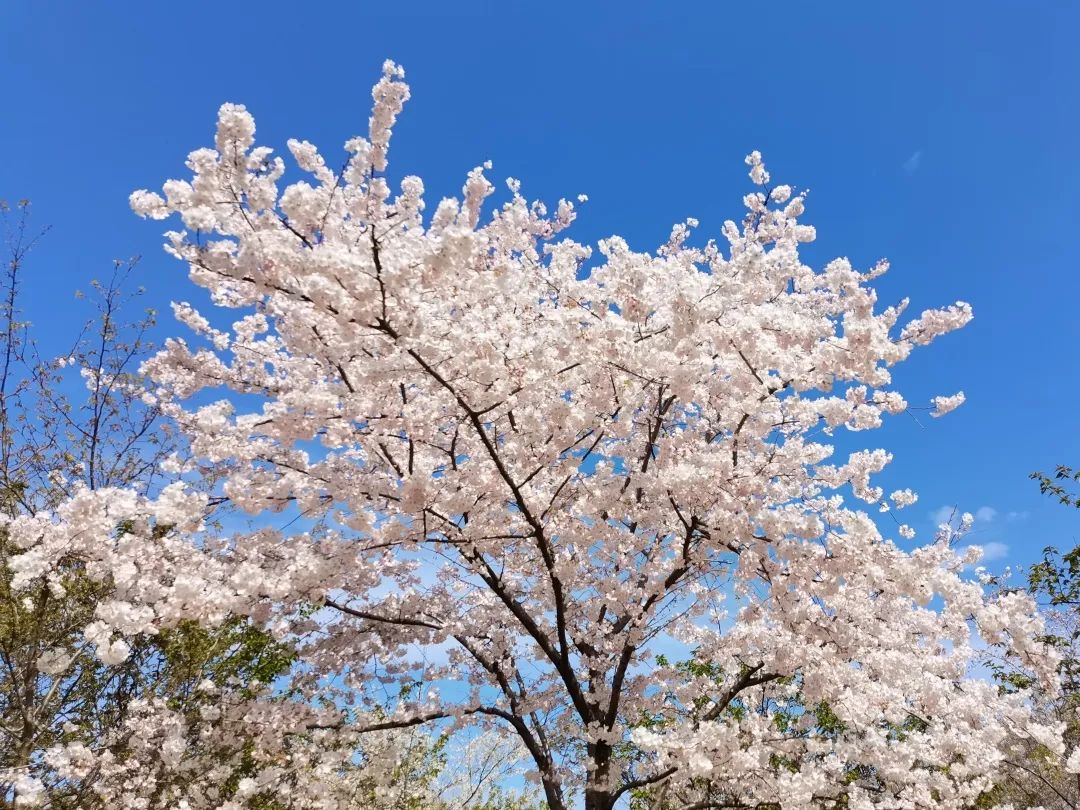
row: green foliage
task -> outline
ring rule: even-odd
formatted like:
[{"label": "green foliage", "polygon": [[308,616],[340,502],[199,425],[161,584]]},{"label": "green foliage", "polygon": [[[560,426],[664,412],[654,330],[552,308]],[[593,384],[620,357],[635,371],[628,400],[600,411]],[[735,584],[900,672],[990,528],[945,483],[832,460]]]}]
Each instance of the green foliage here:
[{"label": "green foliage", "polygon": [[275,642],[269,634],[242,618],[234,617],[212,630],[193,622],[185,622],[150,639],[161,661],[159,680],[163,689],[176,701],[188,694],[190,687],[207,678],[217,684],[239,682],[239,697],[254,698],[256,693],[251,684],[268,684],[288,672],[295,659],[295,652],[288,646]]},{"label": "green foliage", "polygon": [[838,718],[828,703],[823,701],[816,704],[813,709],[816,725],[823,735],[830,736],[834,736],[843,732],[846,728],[845,724]]},{"label": "green foliage", "polygon": [[1029,477],[1039,483],[1041,493],[1058,498],[1063,505],[1080,508],[1080,494],[1067,490],[1066,485],[1080,483],[1080,470],[1064,465],[1059,465],[1052,476],[1038,471],[1031,473]]},{"label": "green foliage", "polygon": [[1032,593],[1054,606],[1080,606],[1080,546],[1062,554],[1053,546],[1044,549],[1043,560],[1032,567],[1029,572],[1029,588]]}]

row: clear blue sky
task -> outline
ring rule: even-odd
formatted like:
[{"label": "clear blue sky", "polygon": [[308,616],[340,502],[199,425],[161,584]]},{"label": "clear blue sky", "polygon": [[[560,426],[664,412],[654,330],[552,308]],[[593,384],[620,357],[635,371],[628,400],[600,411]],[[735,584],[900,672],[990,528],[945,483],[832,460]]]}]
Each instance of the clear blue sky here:
[{"label": "clear blue sky", "polygon": [[760,148],[776,181],[810,188],[809,220],[819,227],[814,260],[845,254],[863,267],[885,255],[894,269],[880,286],[884,303],[910,294],[913,311],[962,298],[974,303],[975,322],[912,360],[898,375],[912,402],[963,388],[969,403],[945,420],[900,420],[857,441],[891,449],[897,457],[885,485],[912,486],[922,495],[909,517],[927,540],[934,510],[951,503],[994,517],[978,522],[978,539],[1008,545],[994,566],[1031,560],[1044,545],[1080,542],[1080,517],[1040,497],[1026,474],[1062,462],[1080,465],[1078,272],[1080,81],[1080,5],[1067,2],[803,3],[513,3],[45,2],[6,0],[0,12],[4,123],[0,130],[0,198],[32,198],[38,220],[54,228],[36,255],[26,300],[28,315],[52,334],[64,335],[84,313],[69,293],[119,257],[143,254],[138,280],[162,311],[170,299],[201,300],[178,264],[161,253],[160,223],[140,222],[127,209],[128,192],[183,175],[186,152],[211,143],[215,111],[222,101],[244,102],[257,118],[260,142],[283,150],[287,137],[307,138],[333,156],[348,137],[365,131],[372,84],[385,57],[404,64],[414,95],[396,132],[390,172],[423,175],[432,198],[458,191],[467,169],[490,157],[498,174],[520,177],[530,197],[591,196],[574,235],[585,242],[617,231],[641,249],[656,246],[676,220],[697,215],[707,235],[738,214],[747,185],[743,155]]}]

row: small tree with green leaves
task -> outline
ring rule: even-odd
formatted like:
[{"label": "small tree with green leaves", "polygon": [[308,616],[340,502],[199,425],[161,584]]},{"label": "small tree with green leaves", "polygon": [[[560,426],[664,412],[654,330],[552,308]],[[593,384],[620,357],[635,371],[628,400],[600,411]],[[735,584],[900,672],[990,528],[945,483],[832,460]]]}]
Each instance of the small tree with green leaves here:
[{"label": "small tree with green leaves", "polygon": [[[78,779],[52,773],[47,754],[54,746],[78,743],[93,751],[108,745],[116,758],[127,756],[124,730],[135,707],[154,700],[188,720],[191,727],[207,706],[230,698],[203,688],[207,682],[226,685],[236,699],[247,697],[253,684],[269,684],[289,669],[293,652],[244,619],[229,619],[213,631],[189,622],[136,641],[124,662],[105,664],[90,651],[83,633],[110,592],[110,583],[86,576],[81,562],[75,558],[15,594],[9,561],[21,551],[0,528],[0,808],[13,802],[12,782],[31,774],[47,789],[42,801],[55,808],[92,808],[102,806],[93,771]],[[143,401],[139,365],[152,347],[146,338],[155,321],[151,309],[133,321],[124,315],[141,292],[125,293],[136,261],[116,263],[106,281],[90,283],[94,313],[57,359],[43,359],[30,321],[20,313],[20,293],[28,256],[46,231],[32,229],[29,202],[14,204],[0,203],[6,258],[0,290],[0,510],[9,517],[47,512],[78,488],[126,486],[148,493],[167,479],[162,462],[179,448],[156,409]]]}]

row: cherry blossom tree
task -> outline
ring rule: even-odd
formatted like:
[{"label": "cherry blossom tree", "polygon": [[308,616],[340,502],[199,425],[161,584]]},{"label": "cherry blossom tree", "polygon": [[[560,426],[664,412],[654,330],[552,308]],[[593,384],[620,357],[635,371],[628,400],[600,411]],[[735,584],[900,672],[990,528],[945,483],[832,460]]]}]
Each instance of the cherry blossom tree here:
[{"label": "cherry blossom tree", "polygon": [[[222,747],[209,756],[183,734],[210,701],[228,704],[242,689],[289,667],[290,653],[239,615],[210,630],[190,622],[161,633],[120,641],[94,656],[93,641],[98,610],[110,602],[113,590],[110,576],[87,576],[81,557],[62,553],[37,575],[19,576],[17,561],[26,549],[0,524],[0,807],[8,807],[14,790],[52,808],[100,808],[109,804],[109,791],[120,786],[127,795],[152,794],[183,775],[183,770],[157,767],[180,754],[198,770],[220,770]],[[114,486],[145,494],[165,482],[162,461],[176,449],[175,439],[155,408],[141,401],[142,383],[137,367],[153,349],[145,338],[155,319],[151,310],[131,321],[128,312],[141,291],[128,291],[134,262],[117,262],[104,280],[89,283],[93,317],[68,336],[59,359],[41,356],[40,332],[20,311],[23,282],[32,250],[48,229],[34,229],[28,200],[10,206],[0,200],[5,271],[0,288],[0,509],[7,520],[45,515],[71,506],[75,494]],[[209,673],[229,685],[214,695],[198,687]],[[111,775],[86,763],[115,762]],[[122,521],[111,525],[118,538],[124,535]],[[167,726],[172,739],[156,733]]]},{"label": "cherry blossom tree", "polygon": [[[1062,553],[1052,546],[1044,548],[1042,560],[1026,569],[1024,586],[1038,603],[1046,623],[1046,639],[1058,649],[1060,683],[1048,690],[1015,663],[1007,647],[987,649],[987,665],[1004,689],[1027,693],[1038,716],[1064,726],[1064,740],[1072,753],[1064,762],[1036,740],[1022,740],[1015,755],[1008,759],[992,793],[994,797],[1015,802],[1019,806],[1041,806],[1049,810],[1064,810],[1080,807],[1080,545]],[[1080,505],[1075,495],[1066,488],[1067,484],[1080,480],[1080,475],[1071,467],[1059,465],[1052,476],[1036,472],[1029,476],[1039,482],[1041,492],[1070,507]],[[1018,588],[1012,578],[1018,572],[1008,570],[1002,575],[987,578],[1004,592]]]},{"label": "cherry blossom tree", "polygon": [[[460,199],[444,199],[427,215],[422,180],[405,175],[392,191],[386,158],[393,128],[410,93],[401,69],[388,61],[376,86],[368,136],[349,140],[344,165],[335,171],[310,142],[289,141],[293,161],[308,178],[285,184],[286,162],[254,142],[255,122],[241,105],[220,110],[215,146],[189,155],[190,178],[131,195],[134,211],[159,220],[178,215],[184,229],[167,232],[167,247],[218,307],[242,312],[231,325],[181,302],[173,310],[193,336],[171,341],[145,368],[154,381],[153,403],[178,422],[202,467],[221,477],[220,497],[256,517],[259,528],[219,537],[199,524],[207,499],[177,487],[155,501],[84,493],[65,517],[8,527],[24,548],[23,571],[47,570],[61,547],[89,558],[90,569],[129,571],[98,633],[99,650],[185,618],[211,623],[240,612],[298,646],[292,686],[313,707],[302,727],[356,735],[428,725],[499,730],[521,740],[551,810],[624,806],[681,807],[965,807],[980,796],[1016,739],[1036,740],[1060,756],[1060,727],[1035,722],[1021,695],[1005,694],[970,671],[978,645],[1002,643],[1032,676],[1053,684],[1056,664],[1029,596],[987,593],[966,573],[949,531],[910,552],[880,530],[869,512],[892,513],[916,501],[910,489],[887,493],[872,481],[892,457],[880,448],[834,460],[833,432],[871,430],[911,406],[892,385],[891,367],[972,317],[966,303],[927,311],[901,324],[907,301],[880,309],[872,283],[888,266],[859,270],[840,258],[817,270],[803,263],[798,248],[816,235],[802,219],[806,196],[772,181],[758,152],[747,157],[752,185],[742,223],[725,222],[721,241],[694,242],[695,220],[679,223],[656,252],[638,252],[617,235],[600,241],[597,252],[564,236],[577,214],[573,202],[530,203],[512,179],[504,203],[494,204],[489,163],[468,173]],[[109,543],[102,514],[129,513],[131,537]],[[963,402],[955,393],[933,401],[936,416]],[[914,532],[897,520],[889,528],[907,540]]]}]

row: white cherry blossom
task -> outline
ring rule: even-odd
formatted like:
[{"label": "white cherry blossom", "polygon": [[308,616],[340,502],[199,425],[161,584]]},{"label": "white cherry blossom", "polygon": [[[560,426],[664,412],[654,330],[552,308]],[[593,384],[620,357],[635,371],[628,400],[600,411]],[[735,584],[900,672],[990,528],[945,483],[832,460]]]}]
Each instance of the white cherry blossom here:
[{"label": "white cherry blossom", "polygon": [[[807,196],[771,183],[760,153],[747,157],[753,184],[741,223],[726,222],[720,242],[696,240],[689,219],[656,252],[641,252],[617,235],[588,248],[565,235],[577,215],[573,202],[530,203],[515,180],[499,201],[486,165],[467,173],[460,199],[426,207],[421,180],[387,174],[392,129],[410,94],[401,69],[389,62],[376,86],[368,136],[349,140],[343,170],[308,142],[290,141],[292,158],[307,177],[282,187],[286,163],[254,142],[255,122],[242,105],[222,106],[214,147],[190,154],[191,179],[131,195],[132,208],[144,217],[179,219],[165,246],[222,310],[240,310],[234,321],[178,303],[176,316],[190,329],[148,364],[161,406],[187,433],[197,458],[221,477],[221,497],[262,520],[264,528],[219,538],[200,525],[204,503],[177,487],[152,503],[121,492],[80,492],[55,516],[16,520],[8,529],[24,549],[20,576],[37,576],[61,553],[80,553],[102,577],[118,571],[118,601],[90,632],[101,656],[120,656],[119,639],[190,618],[211,623],[239,612],[302,644],[295,688],[333,708],[318,724],[355,734],[428,723],[494,727],[521,738],[552,810],[568,809],[577,790],[589,810],[609,810],[636,788],[683,803],[868,808],[966,808],[986,789],[1015,734],[1036,738],[1060,755],[1060,729],[1035,725],[1021,697],[1004,695],[969,670],[980,643],[1007,643],[1034,674],[1052,683],[1055,658],[1037,639],[1041,626],[1031,600],[1016,593],[991,598],[965,571],[950,530],[911,553],[902,550],[857,503],[884,504],[876,478],[893,457],[882,449],[836,458],[828,437],[837,430],[870,431],[909,406],[892,384],[892,369],[916,348],[969,322],[972,309],[960,302],[900,324],[907,301],[880,309],[872,283],[888,265],[858,271],[846,258],[810,268],[798,251],[816,232],[802,220]],[[268,707],[260,717],[280,733],[309,722]],[[167,726],[153,726],[145,745],[168,746]],[[399,695],[372,721],[376,693]],[[963,401],[957,395],[933,400],[939,415]],[[906,488],[889,497],[897,509],[916,501]],[[113,526],[122,517],[133,529],[118,537]]]}]

